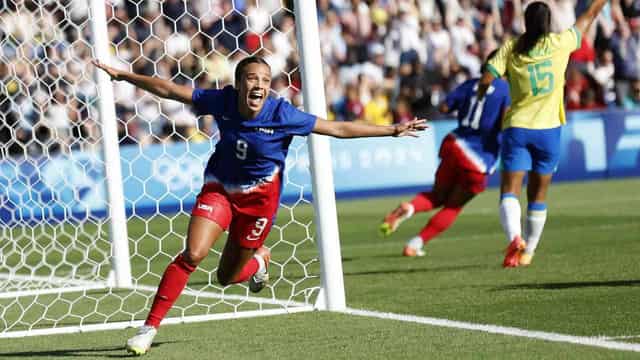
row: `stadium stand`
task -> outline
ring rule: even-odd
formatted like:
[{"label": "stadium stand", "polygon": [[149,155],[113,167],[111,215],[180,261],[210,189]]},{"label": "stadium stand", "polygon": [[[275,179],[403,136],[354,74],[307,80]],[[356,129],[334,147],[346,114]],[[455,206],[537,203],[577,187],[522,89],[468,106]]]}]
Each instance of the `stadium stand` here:
[{"label": "stadium stand", "polygon": [[[438,119],[437,105],[448,91],[468,78],[479,75],[481,60],[507,38],[517,35],[523,27],[516,20],[526,3],[519,0],[446,0],[419,0],[317,0],[318,4],[327,102],[331,118],[340,121],[367,121],[379,124],[406,121],[415,115]],[[281,0],[200,0],[185,2],[181,0],[153,1],[110,0],[108,34],[114,45],[112,64],[146,74],[153,74],[196,86],[223,85],[233,82],[231,70],[245,54],[256,52],[266,58],[273,68],[273,95],[285,96],[297,105],[302,104],[293,14],[282,7]],[[99,137],[93,106],[95,95],[89,83],[92,75],[85,63],[93,56],[85,41],[91,39],[90,31],[79,33],[75,24],[82,24],[87,18],[86,8],[73,1],[3,1],[0,6],[0,86],[0,141],[6,144],[0,156],[48,154],[77,148],[90,150]],[[640,6],[636,1],[614,0],[589,33],[583,36],[582,48],[573,54],[567,74],[566,104],[569,110],[588,110],[611,107],[640,108]],[[145,144],[176,141],[203,141],[216,132],[212,118],[196,118],[189,109],[170,101],[158,101],[125,83],[114,83],[121,144],[138,143]],[[554,30],[561,30],[571,25],[589,1],[583,0],[556,0]],[[283,1],[289,10],[293,1]]]}]

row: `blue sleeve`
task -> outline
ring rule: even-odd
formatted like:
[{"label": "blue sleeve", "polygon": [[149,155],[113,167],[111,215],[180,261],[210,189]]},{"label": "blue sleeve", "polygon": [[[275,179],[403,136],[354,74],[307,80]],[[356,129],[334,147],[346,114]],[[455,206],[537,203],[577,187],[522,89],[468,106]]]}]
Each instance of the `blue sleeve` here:
[{"label": "blue sleeve", "polygon": [[207,89],[195,88],[192,94],[192,100],[193,106],[197,115],[209,115],[220,116],[224,111],[224,95],[223,90],[213,89]]},{"label": "blue sleeve", "polygon": [[504,97],[504,101],[503,108],[510,107],[511,105],[511,100],[509,88],[509,84],[503,81],[502,86],[502,93]]},{"label": "blue sleeve", "polygon": [[467,82],[460,85],[447,95],[445,101],[450,111],[456,110],[460,110],[460,105],[461,107],[464,102],[466,90],[465,89]]},{"label": "blue sleeve", "polygon": [[288,134],[292,135],[305,136],[311,133],[315,125],[317,117],[316,116],[299,110],[285,100],[282,100],[279,113],[281,120]]}]

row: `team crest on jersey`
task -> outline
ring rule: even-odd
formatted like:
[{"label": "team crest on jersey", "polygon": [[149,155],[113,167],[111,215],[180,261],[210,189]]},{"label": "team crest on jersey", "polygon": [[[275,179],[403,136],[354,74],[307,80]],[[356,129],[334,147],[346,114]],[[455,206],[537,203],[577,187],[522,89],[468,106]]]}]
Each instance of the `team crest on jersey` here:
[{"label": "team crest on jersey", "polygon": [[270,128],[258,127],[260,128],[256,128],[256,131],[260,132],[265,134],[272,135],[275,133],[274,129]]}]

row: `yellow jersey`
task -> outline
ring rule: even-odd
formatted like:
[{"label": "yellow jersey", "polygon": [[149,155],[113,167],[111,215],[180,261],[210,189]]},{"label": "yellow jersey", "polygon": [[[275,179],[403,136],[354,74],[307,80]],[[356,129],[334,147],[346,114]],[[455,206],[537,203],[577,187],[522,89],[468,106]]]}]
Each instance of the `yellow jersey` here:
[{"label": "yellow jersey", "polygon": [[376,96],[376,97],[367,103],[364,108],[364,120],[371,124],[382,126],[387,125],[391,125],[393,121],[392,115],[389,110],[389,105],[388,100],[384,97],[380,97]]},{"label": "yellow jersey", "polygon": [[570,54],[581,46],[581,33],[574,27],[561,33],[552,33],[540,39],[528,54],[524,55],[515,52],[515,47],[518,38],[512,39],[505,43],[488,63],[487,69],[496,77],[506,76],[509,81],[512,104],[504,119],[503,128],[515,127],[531,129],[544,129],[555,128],[566,123],[563,100],[564,96],[565,73]]}]

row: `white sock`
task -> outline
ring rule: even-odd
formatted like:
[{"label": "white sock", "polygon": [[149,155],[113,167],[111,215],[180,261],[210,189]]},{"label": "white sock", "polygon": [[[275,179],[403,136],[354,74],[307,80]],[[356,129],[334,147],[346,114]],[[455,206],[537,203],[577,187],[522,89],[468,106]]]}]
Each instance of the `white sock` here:
[{"label": "white sock", "polygon": [[259,267],[256,273],[264,273],[266,270],[266,265],[264,260],[263,257],[256,254],[254,257],[258,261]]},{"label": "white sock", "polygon": [[507,193],[502,195],[502,198],[500,204],[500,218],[503,229],[507,237],[508,242],[511,242],[515,236],[521,236],[521,210],[519,201],[515,194]]},{"label": "white sock", "polygon": [[538,244],[546,221],[547,213],[547,209],[541,210],[535,210],[529,209],[527,213],[526,228],[525,238],[527,244],[525,252],[532,255],[535,251]]},{"label": "white sock", "polygon": [[414,249],[419,250],[417,249],[422,249],[423,245],[423,241],[421,237],[419,236],[415,236],[408,241],[406,245]]}]

